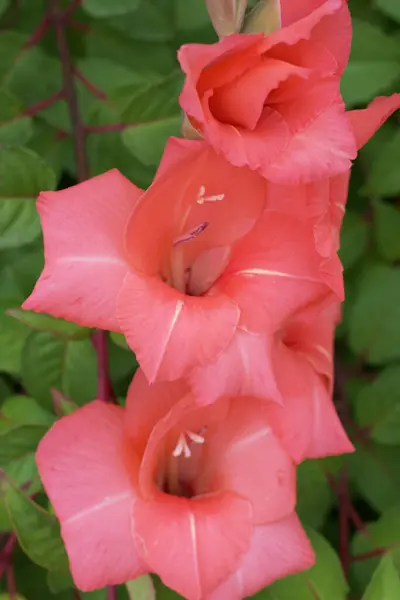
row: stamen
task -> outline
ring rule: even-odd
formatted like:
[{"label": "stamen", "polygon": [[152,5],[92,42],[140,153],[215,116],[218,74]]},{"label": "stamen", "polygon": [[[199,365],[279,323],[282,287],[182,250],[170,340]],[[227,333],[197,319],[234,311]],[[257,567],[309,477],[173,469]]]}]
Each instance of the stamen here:
[{"label": "stamen", "polygon": [[205,186],[201,185],[196,200],[197,203],[201,205],[207,202],[223,201],[225,194],[220,194],[208,196],[205,196]]},{"label": "stamen", "polygon": [[[205,439],[202,435],[189,431],[185,431],[187,432],[182,432],[179,436],[178,441],[172,453],[173,457],[178,457],[183,454],[185,458],[191,457],[191,450],[189,445],[190,441],[194,443],[201,444],[205,443]],[[187,439],[187,438],[189,438],[189,443]]]},{"label": "stamen", "polygon": [[196,227],[190,231],[177,237],[173,242],[173,246],[176,246],[182,243],[188,242],[191,241],[196,238],[208,227],[209,223],[207,222],[203,222]]}]

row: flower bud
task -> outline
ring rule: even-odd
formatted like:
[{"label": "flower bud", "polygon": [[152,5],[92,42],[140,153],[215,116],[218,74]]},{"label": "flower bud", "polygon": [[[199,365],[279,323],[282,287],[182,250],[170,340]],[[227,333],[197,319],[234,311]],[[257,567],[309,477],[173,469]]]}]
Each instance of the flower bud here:
[{"label": "flower bud", "polygon": [[244,30],[245,33],[264,33],[265,35],[269,35],[274,31],[281,28],[281,11],[280,0],[260,0],[259,4],[254,9],[250,14],[247,20]]},{"label": "flower bud", "polygon": [[215,30],[220,38],[240,31],[247,5],[247,0],[205,0],[209,14]]}]

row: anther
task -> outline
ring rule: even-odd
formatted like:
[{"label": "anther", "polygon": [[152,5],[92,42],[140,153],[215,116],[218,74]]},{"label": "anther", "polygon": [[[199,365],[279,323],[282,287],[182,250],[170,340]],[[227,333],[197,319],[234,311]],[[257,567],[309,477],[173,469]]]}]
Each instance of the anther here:
[{"label": "anther", "polygon": [[225,198],[225,194],[220,194],[208,196],[205,196],[205,186],[201,185],[196,200],[197,204],[203,204],[206,202],[210,202],[221,201]]},{"label": "anther", "polygon": [[[201,435],[188,431],[180,434],[176,445],[172,453],[173,457],[178,457],[183,454],[185,458],[191,457],[191,450],[189,445],[190,441],[197,444],[202,444],[205,442],[205,438]],[[189,441],[186,439],[189,438]]]}]

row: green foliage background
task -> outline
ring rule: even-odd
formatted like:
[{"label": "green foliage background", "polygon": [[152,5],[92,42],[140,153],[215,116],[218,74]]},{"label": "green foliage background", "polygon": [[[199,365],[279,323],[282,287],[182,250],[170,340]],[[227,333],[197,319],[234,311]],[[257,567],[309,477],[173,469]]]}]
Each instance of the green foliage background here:
[{"label": "green foliage background", "polygon": [[[61,95],[63,84],[59,53],[50,17],[49,2],[42,0],[0,0],[0,467],[2,471],[0,505],[0,565],[15,540],[10,536],[15,530],[18,540],[12,556],[17,590],[26,600],[76,599],[56,521],[49,508],[36,471],[33,453],[40,438],[56,418],[52,390],[59,390],[57,409],[65,414],[95,397],[97,362],[90,330],[47,317],[21,312],[18,307],[31,290],[43,266],[43,244],[34,202],[39,190],[63,188],[77,181],[73,133],[67,105]],[[307,461],[298,470],[298,512],[308,528],[318,557],[316,567],[305,573],[278,582],[256,596],[261,600],[400,600],[400,128],[397,114],[361,152],[353,171],[348,208],[343,228],[341,256],[344,264],[347,296],[343,321],[337,332],[336,404],[358,451],[352,456],[333,460]],[[67,35],[81,115],[84,123],[90,175],[115,167],[141,187],[149,186],[168,136],[180,134],[180,114],[177,100],[183,79],[175,57],[181,43],[216,41],[202,0],[75,0],[60,3],[69,13]],[[387,95],[400,90],[400,0],[349,0],[354,22],[354,40],[350,63],[343,79],[342,89],[348,108],[362,107],[378,95]],[[112,385],[122,399],[137,364],[121,336],[112,334],[108,340]],[[147,578],[118,590],[118,597],[150,600],[154,592]],[[178,598],[155,581],[159,600]],[[106,600],[107,590],[79,595],[82,599]],[[0,600],[8,599],[5,576],[0,581]]]}]

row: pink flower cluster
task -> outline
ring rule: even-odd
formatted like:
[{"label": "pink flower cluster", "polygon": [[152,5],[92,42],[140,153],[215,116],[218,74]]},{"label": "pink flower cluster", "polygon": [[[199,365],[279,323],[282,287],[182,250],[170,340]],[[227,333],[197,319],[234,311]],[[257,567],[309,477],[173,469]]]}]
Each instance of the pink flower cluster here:
[{"label": "pink flower cluster", "polygon": [[352,26],[346,0],[281,0],[280,27],[269,34],[231,34],[212,45],[186,45],[178,53],[187,78],[180,99],[188,128],[197,139],[170,139],[152,186],[144,193],[115,169],[61,192],[43,192],[37,201],[44,234],[45,268],[24,308],[72,320],[82,325],[122,332],[140,364],[123,408],[96,400],[57,422],[40,443],[37,458],[40,475],[60,522],[75,584],[83,591],[121,583],[151,571],[188,600],[241,600],[281,577],[309,568],[314,562],[313,550],[296,515],[296,465],[305,460],[353,451],[332,403],[333,371],[333,336],[343,298],[342,268],[337,255],[340,228],[345,208],[351,164],[358,150],[400,105],[400,94],[375,100],[367,109],[346,112],[339,90],[340,77],[348,61]]}]

